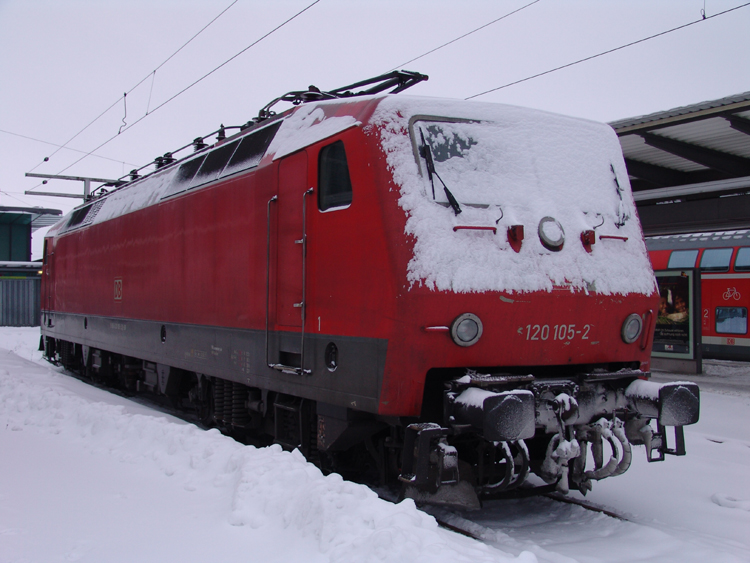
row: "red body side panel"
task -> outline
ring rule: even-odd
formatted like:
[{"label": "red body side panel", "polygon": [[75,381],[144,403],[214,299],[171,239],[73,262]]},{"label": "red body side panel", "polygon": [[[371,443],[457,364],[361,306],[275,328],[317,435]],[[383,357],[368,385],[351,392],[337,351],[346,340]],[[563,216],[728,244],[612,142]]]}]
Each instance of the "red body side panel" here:
[{"label": "red body side panel", "polygon": [[[413,253],[413,241],[405,236],[406,213],[398,206],[398,194],[376,135],[357,126],[276,161],[265,159],[259,168],[205,188],[189,191],[140,210],[57,237],[47,268],[47,310],[87,315],[221,327],[264,330],[266,321],[267,273],[270,292],[269,311],[270,329],[298,333],[302,327],[303,249],[306,245],[304,296],[306,333],[387,340],[388,349],[380,392],[379,413],[384,415],[419,416],[427,372],[433,368],[472,367],[562,366],[634,361],[647,371],[658,295],[611,296],[557,289],[553,291],[506,295],[496,292],[461,294],[434,291],[407,283],[407,267]],[[345,144],[354,197],[349,207],[320,212],[317,206],[318,151],[338,138]],[[445,327],[466,311],[480,316],[485,330],[480,342],[468,348],[457,346],[446,331],[426,331],[425,327]],[[644,338],[633,344],[624,344],[620,333],[622,322],[633,312],[644,316]],[[368,101],[348,105],[348,111],[364,119],[374,106]],[[270,218],[270,272],[266,267]],[[304,211],[305,245],[301,244]],[[662,258],[651,254],[656,268]]]}]

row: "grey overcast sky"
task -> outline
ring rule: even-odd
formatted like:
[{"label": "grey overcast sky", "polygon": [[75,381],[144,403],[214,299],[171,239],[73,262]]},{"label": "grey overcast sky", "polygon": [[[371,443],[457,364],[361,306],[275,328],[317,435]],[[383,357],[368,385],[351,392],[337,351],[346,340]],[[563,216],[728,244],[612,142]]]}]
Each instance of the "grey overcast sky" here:
[{"label": "grey overcast sky", "polygon": [[[533,0],[322,0],[173,101],[159,107],[166,100],[311,4],[313,0],[239,0],[159,70],[154,70],[234,0],[0,0],[0,206],[48,206],[68,211],[77,200],[22,195],[25,190],[81,192],[79,183],[54,181],[41,188],[39,180],[24,177],[25,172],[116,178],[217,128],[219,124],[238,125],[250,120],[262,106],[278,95],[313,84],[323,89],[335,88],[400,67],[428,74],[431,78],[408,92],[413,95],[464,98],[684,24],[698,23],[643,43],[528,81],[475,98],[479,101],[521,105],[602,121],[611,121],[750,91],[750,5],[711,19],[714,14],[745,4],[745,0],[540,0],[512,15],[414,62],[403,63],[527,4]],[[113,108],[60,151],[53,152],[112,104]],[[76,160],[142,117],[137,123],[80,163]],[[121,96],[144,78],[148,79],[127,95],[127,112]]]}]

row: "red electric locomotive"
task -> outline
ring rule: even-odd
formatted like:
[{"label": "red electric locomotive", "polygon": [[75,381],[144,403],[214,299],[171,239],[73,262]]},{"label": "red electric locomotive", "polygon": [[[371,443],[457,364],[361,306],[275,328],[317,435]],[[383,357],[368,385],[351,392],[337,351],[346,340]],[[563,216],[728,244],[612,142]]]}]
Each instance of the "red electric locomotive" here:
[{"label": "red electric locomotive", "polygon": [[750,230],[729,231],[649,237],[646,242],[654,270],[699,268],[701,272],[701,351],[704,358],[750,361],[750,337],[748,333],[748,308],[750,304]]},{"label": "red electric locomotive", "polygon": [[[698,421],[699,392],[693,384],[660,385],[648,382],[650,350],[658,297],[617,138],[606,125],[516,107],[391,95],[427,77],[398,72],[329,92],[295,92],[279,98],[299,105],[277,116],[268,107],[232,137],[220,130],[214,143],[196,138],[194,153],[177,160],[170,152],[156,161],[156,171],[94,196],[52,228],[45,241],[42,333],[46,356],[72,369],[195,406],[206,420],[225,429],[266,435],[334,471],[374,469],[383,480],[400,478],[408,495],[425,501],[476,503],[476,495],[500,495],[522,485],[532,471],[552,488],[588,490],[594,480],[623,473],[631,462],[631,444],[645,444],[649,461],[684,452],[681,426]],[[668,447],[665,426],[675,427],[676,448]],[[586,469],[589,445],[594,466]]]}]

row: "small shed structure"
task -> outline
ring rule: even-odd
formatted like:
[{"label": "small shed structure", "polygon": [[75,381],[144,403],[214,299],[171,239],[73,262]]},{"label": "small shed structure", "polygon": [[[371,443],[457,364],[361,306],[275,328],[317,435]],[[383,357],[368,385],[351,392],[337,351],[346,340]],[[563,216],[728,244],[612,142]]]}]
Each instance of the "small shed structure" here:
[{"label": "small shed structure", "polygon": [[42,263],[31,261],[31,234],[38,229],[54,224],[62,214],[61,210],[38,208],[4,207],[0,205],[0,326],[38,326],[40,321],[40,303]]}]

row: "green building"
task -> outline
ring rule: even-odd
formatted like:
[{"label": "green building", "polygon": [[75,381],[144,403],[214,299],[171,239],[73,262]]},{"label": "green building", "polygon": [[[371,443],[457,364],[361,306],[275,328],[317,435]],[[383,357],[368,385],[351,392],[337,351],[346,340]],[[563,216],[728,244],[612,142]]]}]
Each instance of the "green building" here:
[{"label": "green building", "polygon": [[39,228],[50,226],[60,219],[62,212],[54,209],[10,207],[0,206],[0,326],[38,326],[40,317],[41,261],[31,262],[31,234]]}]

